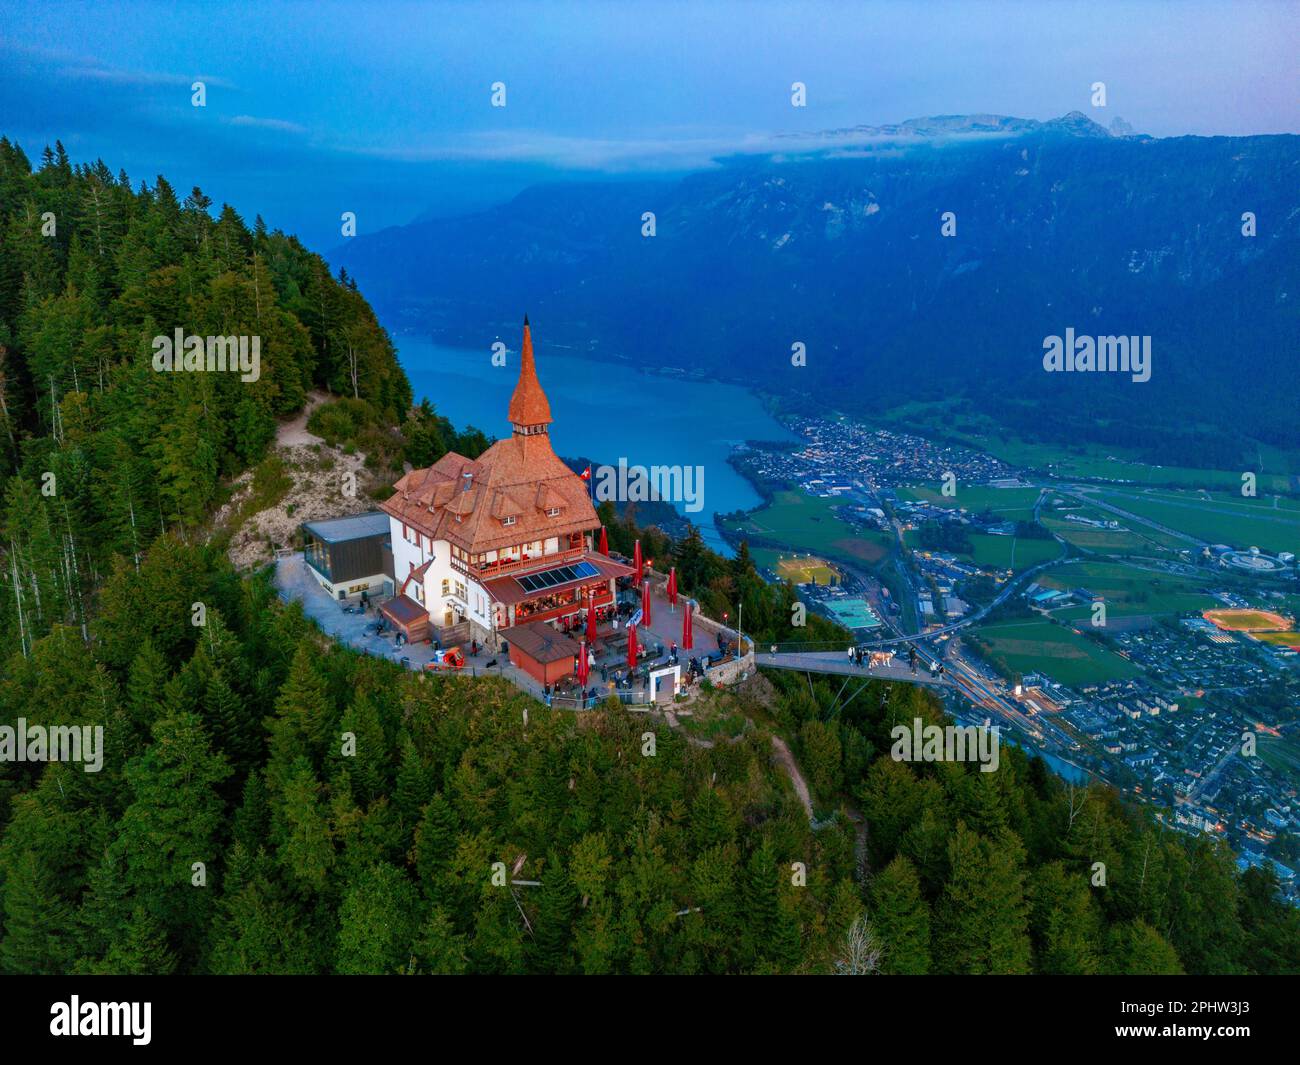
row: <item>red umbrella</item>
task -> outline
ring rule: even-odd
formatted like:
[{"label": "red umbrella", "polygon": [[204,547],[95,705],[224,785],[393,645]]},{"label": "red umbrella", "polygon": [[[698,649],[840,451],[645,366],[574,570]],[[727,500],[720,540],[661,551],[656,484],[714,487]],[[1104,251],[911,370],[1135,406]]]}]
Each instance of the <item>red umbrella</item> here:
[{"label": "red umbrella", "polygon": [[651,595],[650,582],[647,580],[642,583],[642,624],[650,625],[652,621],[651,608]]},{"label": "red umbrella", "polygon": [[677,597],[677,583],[675,567],[671,567],[667,585],[667,596],[671,607],[675,608]]},{"label": "red umbrella", "polygon": [[627,662],[628,668],[631,670],[635,669],[637,662],[637,647],[636,626],[632,625],[627,628],[628,639]]},{"label": "red umbrella", "polygon": [[633,577],[634,585],[639,587],[642,582],[642,569],[643,567],[641,545],[639,539],[634,544],[633,566],[634,572]]},{"label": "red umbrella", "polygon": [[692,613],[693,602],[688,600],[684,607],[684,612],[682,632],[682,647],[685,651],[693,649]]},{"label": "red umbrella", "polygon": [[588,654],[587,645],[585,639],[580,646],[578,661],[577,677],[579,686],[584,689],[586,688],[589,672]]},{"label": "red umbrella", "polygon": [[607,532],[605,527],[601,525],[599,544],[599,553],[607,557],[609,556],[609,552]]},{"label": "red umbrella", "polygon": [[597,637],[597,621],[596,610],[594,602],[594,593],[588,595],[587,623],[586,632],[586,638],[589,642],[595,644]]}]

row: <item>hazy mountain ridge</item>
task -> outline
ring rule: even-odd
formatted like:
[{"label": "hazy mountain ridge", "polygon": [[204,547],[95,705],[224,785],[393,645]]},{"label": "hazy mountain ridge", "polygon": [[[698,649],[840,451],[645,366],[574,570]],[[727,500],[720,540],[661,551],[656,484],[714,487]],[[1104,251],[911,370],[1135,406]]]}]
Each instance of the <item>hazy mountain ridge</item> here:
[{"label": "hazy mountain ridge", "polygon": [[[1288,135],[1229,138],[1117,136],[1078,112],[1044,123],[993,116],[949,116],[903,123],[917,143],[851,153],[813,152],[796,159],[740,158],[676,181],[542,184],[481,215],[421,223],[352,241],[338,259],[372,291],[391,322],[451,342],[486,346],[525,307],[533,314],[542,341],[665,365],[698,366],[791,397],[869,409],[913,399],[968,397],[980,409],[1049,436],[1143,443],[1142,433],[1166,449],[1192,421],[1236,433],[1246,431],[1276,443],[1300,444],[1294,420],[1297,261],[1294,250],[1300,219],[1292,194],[1300,169],[1300,138]],[[1153,371],[1144,385],[1114,374],[1045,374],[1041,364],[1043,338],[1071,328],[1079,334],[1152,335]],[[791,343],[807,344],[808,367],[790,366]],[[1241,235],[1245,211],[1255,212],[1259,236]],[[956,236],[940,236],[941,215],[956,214]],[[641,236],[643,212],[655,213],[656,237]]]}]

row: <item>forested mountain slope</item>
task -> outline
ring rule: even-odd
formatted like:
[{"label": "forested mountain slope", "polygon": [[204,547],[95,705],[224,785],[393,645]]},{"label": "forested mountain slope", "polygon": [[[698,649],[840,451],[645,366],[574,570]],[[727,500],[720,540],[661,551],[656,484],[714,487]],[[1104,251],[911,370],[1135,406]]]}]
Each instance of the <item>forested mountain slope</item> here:
[{"label": "forested mountain slope", "polygon": [[[204,526],[234,473],[263,457],[277,416],[296,410],[309,386],[346,393],[312,423],[326,438],[399,440],[408,461],[432,462],[450,447],[477,448],[427,406],[410,413],[409,389],[365,300],[290,237],[247,228],[227,209],[213,222],[201,192],[180,205],[164,181],[137,192],[99,166],[74,170],[58,150],[33,174],[15,146],[0,141],[4,433],[0,725],[102,727],[101,771],[70,761],[0,761],[0,971],[7,973],[556,973],[915,971],[1005,972],[1296,971],[1300,932],[1266,873],[1237,874],[1227,851],[1161,831],[1105,788],[1073,795],[1039,763],[1007,750],[995,775],[961,764],[901,764],[888,757],[892,725],[941,713],[921,690],[872,682],[848,704],[830,682],[776,677],[779,688],[707,694],[690,729],[614,707],[580,715],[547,710],[501,680],[423,676],[332,644],[260,575],[239,576]],[[636,537],[678,566],[684,590],[718,609],[742,597],[755,638],[773,638],[790,616],[791,589],[766,586],[744,553],[723,561],[693,536],[671,545],[606,512],[616,547]],[[256,383],[210,373],[154,373],[149,339],[179,326],[192,334],[263,331],[262,374]],[[790,736],[825,819],[812,826],[772,755],[771,732]],[[1092,863],[1107,863],[1109,888],[1090,886]],[[58,238],[39,236],[46,209],[58,219]]]},{"label": "forested mountain slope", "polygon": [[[164,529],[190,535],[222,498],[222,481],[262,458],[274,434],[276,418],[298,410],[313,385],[352,395],[355,390],[395,423],[410,407],[410,390],[386,334],[355,287],[332,279],[327,264],[292,237],[268,231],[259,218],[251,229],[228,205],[213,220],[210,201],[197,187],[182,201],[163,177],[137,187],[101,162],[73,167],[61,146],[47,151],[35,172],[19,147],[0,138],[0,475],[4,480],[2,540],[6,593],[0,606],[0,649],[7,653],[62,620],[83,626],[92,590],[117,558],[135,560]],[[260,372],[254,382],[231,372],[156,372],[153,339],[181,329],[188,336],[260,337]]]}]

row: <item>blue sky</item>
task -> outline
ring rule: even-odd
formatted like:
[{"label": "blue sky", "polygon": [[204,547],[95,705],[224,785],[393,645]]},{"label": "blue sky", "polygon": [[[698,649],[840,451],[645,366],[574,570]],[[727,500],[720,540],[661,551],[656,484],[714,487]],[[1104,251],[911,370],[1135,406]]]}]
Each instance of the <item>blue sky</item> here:
[{"label": "blue sky", "polygon": [[[76,161],[98,157],[137,180],[164,173],[183,191],[198,183],[209,195],[327,249],[338,243],[339,214],[355,210],[361,231],[494,202],[537,180],[586,174],[670,173],[705,164],[719,153],[764,150],[773,136],[942,114],[985,112],[1046,119],[1078,109],[1106,124],[1117,115],[1154,136],[1300,132],[1294,41],[1300,37],[1299,5],[1279,3],[761,3],[186,3],[5,3],[0,8],[0,129],[36,157],[44,144],[60,137]],[[1088,91],[1095,80],[1107,83],[1108,107],[1092,109]],[[198,78],[207,84],[207,107],[190,106],[190,84]],[[791,82],[807,83],[808,107],[790,107]],[[507,84],[507,107],[490,107],[490,85]]]}]

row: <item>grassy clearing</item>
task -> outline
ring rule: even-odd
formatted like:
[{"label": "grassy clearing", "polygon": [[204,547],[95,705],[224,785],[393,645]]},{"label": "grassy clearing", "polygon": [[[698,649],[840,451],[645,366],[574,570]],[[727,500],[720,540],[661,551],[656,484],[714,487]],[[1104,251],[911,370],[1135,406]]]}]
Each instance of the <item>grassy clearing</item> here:
[{"label": "grassy clearing", "polygon": [[[1167,574],[1159,574],[1116,563],[1098,561],[1080,563],[1048,570],[1037,579],[1042,586],[1064,590],[1081,587],[1103,597],[1109,617],[1148,617],[1173,616],[1210,609],[1218,602],[1209,595],[1203,582]],[[1072,622],[1091,617],[1091,606],[1080,606],[1054,611],[1052,617]]]},{"label": "grassy clearing", "polygon": [[978,514],[989,510],[1003,520],[1012,521],[1032,521],[1034,505],[1040,492],[1035,488],[993,488],[985,486],[965,486],[958,484],[955,496],[943,496],[937,487],[919,486],[900,487],[897,492],[900,499],[911,501],[922,501],[947,509],[962,509],[971,514]]},{"label": "grassy clearing", "polygon": [[870,563],[878,561],[888,553],[890,541],[886,534],[873,531],[859,532],[834,512],[835,501],[792,490],[776,492],[770,503],[752,512],[743,521],[727,523],[729,530],[740,536],[754,536],[821,557],[838,558]]},{"label": "grassy clearing", "polygon": [[1103,647],[1088,640],[1072,629],[1045,619],[1003,621],[979,627],[969,637],[985,657],[1006,675],[1040,672],[1068,686],[1077,686],[1130,677],[1140,673],[1138,667]]},{"label": "grassy clearing", "polygon": [[1108,504],[1210,543],[1224,543],[1240,548],[1255,546],[1266,552],[1295,551],[1300,544],[1300,503],[1290,499],[1258,498],[1250,499],[1209,492],[1148,491],[1142,492],[1107,490],[1099,493],[1099,498]]}]

